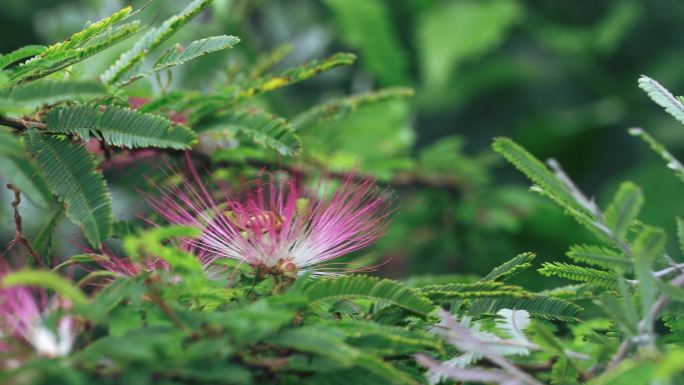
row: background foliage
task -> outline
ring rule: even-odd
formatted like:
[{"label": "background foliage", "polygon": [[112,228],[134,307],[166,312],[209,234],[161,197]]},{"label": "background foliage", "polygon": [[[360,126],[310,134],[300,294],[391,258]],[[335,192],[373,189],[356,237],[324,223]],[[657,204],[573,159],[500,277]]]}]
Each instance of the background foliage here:
[{"label": "background foliage", "polygon": [[[126,94],[110,94],[100,83],[81,80],[59,85],[28,83],[45,69],[17,71],[2,81],[23,86],[0,96],[0,106],[23,105],[28,110],[43,103],[69,99],[105,101],[107,109],[88,104],[49,110],[44,120],[51,137],[29,127],[22,144],[0,131],[2,175],[34,175],[39,168],[46,178],[19,178],[20,189],[31,199],[21,205],[25,228],[40,249],[63,259],[77,252],[71,242],[82,234],[91,245],[109,237],[120,238],[139,230],[135,215],[148,212],[135,191],[150,188],[144,176],[158,180],[159,159],[143,157],[133,164],[109,164],[100,175],[89,152],[54,138],[61,134],[100,138],[116,147],[184,149],[197,144],[194,129],[202,143],[195,149],[216,164],[212,177],[236,180],[265,166],[290,166],[307,171],[324,167],[340,173],[357,167],[396,189],[399,208],[387,236],[355,258],[369,264],[392,257],[378,274],[403,279],[433,304],[451,304],[465,292],[484,297],[466,305],[462,314],[491,316],[499,308],[525,308],[535,318],[570,321],[578,311],[558,292],[551,301],[525,290],[544,290],[574,279],[611,290],[621,290],[619,276],[604,271],[621,264],[629,274],[632,262],[596,243],[591,231],[579,231],[576,223],[551,203],[528,192],[527,183],[490,148],[492,137],[509,136],[539,158],[556,157],[580,188],[605,208],[610,227],[624,238],[634,217],[676,235],[674,214],[681,214],[680,184],[637,137],[624,134],[628,127],[644,127],[676,156],[684,145],[677,122],[649,101],[635,81],[643,72],[673,90],[684,90],[684,74],[678,57],[683,47],[678,31],[684,16],[684,5],[663,1],[578,2],[565,4],[508,0],[452,1],[376,0],[214,1],[207,11],[183,27],[185,2],[154,1],[139,16],[143,23],[120,26],[116,33],[136,36],[102,52],[86,35],[62,45],[50,46],[84,27],[86,20],[99,20],[128,4],[120,1],[4,1],[0,27],[0,52],[7,53],[28,44],[45,44],[53,57],[45,62],[57,71],[79,58],[68,52],[94,56],[69,68],[65,78],[94,79],[101,75],[106,86],[128,84]],[[424,323],[370,307],[363,312],[406,328],[408,353],[393,345],[379,354],[313,351],[306,338],[353,341],[339,349],[364,349],[368,346],[339,330],[345,326],[317,325],[304,331],[284,327],[314,294],[325,295],[325,288],[303,288],[285,299],[257,303],[277,315],[262,334],[287,348],[335,360],[355,356],[358,364],[380,377],[388,375],[375,359],[446,347],[421,334]],[[505,287],[492,269],[524,251],[535,252],[546,279],[533,270],[516,273],[511,283],[525,286]],[[83,354],[83,363],[97,366],[99,350],[116,351],[117,337],[124,334],[136,320],[112,317],[106,326],[113,337]],[[627,197],[648,197],[623,224],[609,214],[617,191]],[[159,358],[151,353],[181,344],[182,335],[160,334],[159,340],[151,339],[145,365]],[[1,206],[3,244],[14,237],[10,191],[2,191],[8,202]],[[451,279],[470,285],[483,276],[484,286],[429,287],[441,283],[423,275],[454,273]],[[60,167],[49,150],[86,160],[78,168]],[[252,342],[238,340],[216,354],[227,357]],[[431,312],[418,300],[408,308],[398,307],[412,316]],[[117,296],[137,303],[139,281]],[[156,47],[156,62],[143,66],[140,52]],[[48,185],[62,187],[51,192],[69,204],[65,213],[54,204]],[[213,320],[188,320],[192,327],[206,322],[228,327],[217,314]],[[661,246],[676,250],[678,237],[669,236]],[[414,365],[398,359],[402,372],[415,374]],[[124,131],[133,122],[151,135]],[[504,291],[526,298],[491,299]],[[82,316],[96,320],[105,316],[95,310]],[[636,334],[633,324],[626,324],[619,332]],[[250,310],[242,310],[239,318],[251,323]],[[352,286],[367,293],[372,282]],[[88,175],[63,184],[66,175]],[[175,114],[187,107],[195,109],[192,115]],[[596,299],[601,293],[591,290],[584,299]],[[586,300],[588,315],[599,312]],[[128,107],[147,100],[136,113]],[[28,164],[24,147],[36,161]],[[524,254],[514,265],[529,263]],[[629,314],[624,317],[639,321],[640,314]],[[87,117],[89,125],[73,125]],[[183,26],[173,36],[165,32]],[[386,301],[393,295],[380,289]],[[616,349],[616,340],[603,343]],[[660,230],[645,232],[657,238]],[[136,10],[145,2],[133,2]]]}]

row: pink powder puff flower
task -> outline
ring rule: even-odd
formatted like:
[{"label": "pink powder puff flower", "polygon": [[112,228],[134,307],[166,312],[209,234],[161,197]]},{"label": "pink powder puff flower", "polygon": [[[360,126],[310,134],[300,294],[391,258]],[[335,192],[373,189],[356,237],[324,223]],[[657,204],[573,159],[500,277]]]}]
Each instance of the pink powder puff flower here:
[{"label": "pink powder puff flower", "polygon": [[[49,327],[46,321],[55,307],[68,308],[68,303],[56,297],[49,298],[44,290],[40,289],[21,286],[13,286],[9,287],[0,287],[0,352],[11,352],[14,342],[23,342],[31,345],[37,354],[44,357],[53,357],[69,355],[76,335],[76,325],[74,319],[69,316],[61,316],[56,323],[56,328]],[[0,281],[11,270],[0,260]]]},{"label": "pink powder puff flower", "polygon": [[351,173],[338,181],[323,179],[313,188],[308,188],[301,180],[286,173],[264,173],[253,181],[253,187],[241,195],[226,186],[212,191],[204,186],[188,156],[188,163],[192,178],[185,180],[179,188],[160,188],[161,198],[146,197],[149,203],[170,224],[195,226],[202,235],[189,241],[190,245],[214,258],[228,258],[249,264],[262,273],[292,277],[309,270],[315,275],[335,274],[346,271],[327,262],[369,245],[385,232],[392,209],[389,191],[377,189],[373,178],[356,178]]}]

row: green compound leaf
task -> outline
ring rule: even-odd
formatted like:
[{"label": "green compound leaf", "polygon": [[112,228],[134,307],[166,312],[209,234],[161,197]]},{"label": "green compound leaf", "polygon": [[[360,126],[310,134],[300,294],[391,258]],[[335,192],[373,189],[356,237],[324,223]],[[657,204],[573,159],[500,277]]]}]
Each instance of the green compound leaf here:
[{"label": "green compound leaf", "polygon": [[588,214],[585,209],[577,204],[571,191],[539,160],[521,146],[508,138],[495,138],[493,145],[494,150],[503,156],[540,188],[552,199],[563,206],[573,209],[580,214]]},{"label": "green compound leaf", "polygon": [[177,46],[173,48],[154,65],[154,71],[159,71],[179,65],[207,54],[225,49],[232,48],[240,41],[239,37],[223,35],[221,36],[216,36],[194,41],[186,47]]},{"label": "green compound leaf", "polygon": [[46,120],[49,131],[57,133],[71,133],[76,134],[87,141],[91,134],[112,145],[130,148],[149,147],[188,149],[196,140],[196,136],[191,129],[183,125],[174,123],[167,119],[158,115],[143,113],[127,108],[112,106],[78,105],[78,106],[59,108],[50,110],[47,115]]},{"label": "green compound leaf", "polygon": [[339,300],[353,298],[364,298],[387,302],[420,316],[425,317],[435,309],[434,304],[415,290],[406,287],[395,281],[386,279],[382,280],[366,276],[359,275],[355,276],[348,276],[319,280],[313,283],[306,288],[305,292],[311,304],[321,301]]},{"label": "green compound leaf", "polygon": [[116,44],[140,30],[140,22],[136,21],[121,25],[117,25],[132,15],[130,7],[126,7],[118,12],[98,22],[91,24],[83,30],[73,35],[69,39],[53,45],[42,51],[37,55],[17,66],[12,67],[9,82],[12,86],[22,82],[39,79],[85,59],[103,50]]},{"label": "green compound leaf", "polygon": [[666,163],[667,168],[673,171],[678,178],[682,181],[684,181],[684,165],[667,150],[664,145],[659,142],[653,137],[641,128],[632,128],[627,132],[631,135],[639,138],[651,147],[650,148],[660,156]]},{"label": "green compound leaf", "polygon": [[71,220],[82,227],[85,236],[91,245],[97,246],[110,235],[113,221],[111,197],[101,173],[96,170],[96,164],[92,154],[82,145],[73,144],[66,140],[48,135],[44,135],[33,129],[29,129],[26,135],[28,148],[35,158],[39,167],[47,179],[50,189],[67,205],[66,214]]},{"label": "green compound leaf", "polygon": [[533,253],[526,252],[519,255],[501,265],[496,267],[481,280],[486,281],[505,280],[513,276],[520,271],[529,268],[536,255]]},{"label": "green compound leaf", "polygon": [[496,314],[500,309],[506,309],[527,310],[533,317],[553,320],[559,320],[571,322],[577,320],[577,316],[583,309],[575,304],[566,300],[538,295],[532,295],[527,297],[512,297],[488,299],[479,299],[474,301],[468,310],[468,314],[473,316],[490,315]]},{"label": "green compound leaf", "polygon": [[299,128],[328,122],[341,119],[352,113],[363,106],[379,103],[389,100],[414,96],[414,90],[406,87],[393,87],[375,91],[367,92],[333,100],[315,106],[303,112],[292,119],[293,126]]},{"label": "green compound leaf", "polygon": [[299,137],[295,132],[294,128],[284,119],[259,109],[249,108],[251,109],[236,109],[217,118],[210,123],[211,130],[221,129],[223,127],[234,127],[256,143],[265,147],[274,149],[284,155],[295,155],[301,151],[301,141]]},{"label": "green compound leaf", "polygon": [[618,251],[606,247],[593,245],[573,245],[567,253],[568,257],[575,261],[597,266],[606,269],[619,269],[624,272],[628,272],[633,270],[633,263]]},{"label": "green compound leaf", "polygon": [[537,271],[546,276],[556,276],[572,280],[597,285],[609,289],[616,290],[618,286],[617,281],[617,277],[614,273],[597,269],[573,265],[560,262],[547,262],[542,265],[542,268]]},{"label": "green compound leaf", "polygon": [[196,110],[191,118],[191,122],[207,116],[214,116],[242,101],[263,93],[269,92],[303,81],[340,66],[352,64],[356,58],[355,54],[341,52],[321,60],[312,60],[300,66],[288,69],[278,74],[265,76],[254,79],[250,79],[230,87],[220,94],[207,97],[203,95],[192,98],[184,108]]},{"label": "green compound leaf", "polygon": [[41,56],[46,56],[62,52],[66,52],[76,48],[87,42],[91,39],[106,31],[117,23],[128,17],[131,13],[132,7],[128,6],[102,20],[88,25],[85,29],[74,34],[64,41],[51,45],[41,53]]},{"label": "green compound leaf", "polygon": [[417,290],[433,301],[442,301],[456,299],[470,299],[486,297],[496,297],[523,296],[530,295],[520,287],[505,285],[503,282],[489,281],[484,282],[468,283],[455,283],[440,285],[433,285],[421,287]]},{"label": "green compound leaf", "polygon": [[664,87],[656,81],[646,76],[641,76],[638,81],[640,89],[643,89],[654,102],[662,107],[671,115],[682,124],[684,124],[684,105],[676,98]]}]

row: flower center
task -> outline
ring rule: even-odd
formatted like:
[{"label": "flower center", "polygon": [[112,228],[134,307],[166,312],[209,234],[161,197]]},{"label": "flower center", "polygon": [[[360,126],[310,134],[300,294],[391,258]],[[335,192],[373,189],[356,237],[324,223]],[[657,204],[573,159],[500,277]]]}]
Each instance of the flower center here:
[{"label": "flower center", "polygon": [[275,231],[279,231],[282,227],[283,219],[277,214],[271,211],[263,211],[251,217],[246,221],[244,225],[245,229],[249,230],[256,234],[259,233],[263,234],[271,230]]}]

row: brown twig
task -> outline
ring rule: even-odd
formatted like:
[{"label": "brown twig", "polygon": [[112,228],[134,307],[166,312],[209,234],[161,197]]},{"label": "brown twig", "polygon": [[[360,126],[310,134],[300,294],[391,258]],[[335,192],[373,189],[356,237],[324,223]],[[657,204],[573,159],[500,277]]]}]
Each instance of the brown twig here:
[{"label": "brown twig", "polygon": [[164,300],[159,292],[157,288],[156,281],[157,277],[150,277],[144,281],[148,288],[148,299],[153,303],[158,306],[174,325],[174,326],[183,331],[187,331],[188,329],[187,325],[182,321],[178,315]]},{"label": "brown twig", "polygon": [[109,146],[106,142],[105,140],[100,140],[101,146],[104,154],[105,160],[106,161],[110,161],[112,158],[112,152]]},{"label": "brown twig", "polygon": [[8,244],[5,253],[8,251],[18,243],[22,243],[26,248],[28,252],[34,259],[39,266],[44,267],[44,263],[39,256],[28,240],[23,234],[22,218],[21,218],[18,207],[21,202],[21,192],[14,184],[7,184],[6,187],[10,190],[14,192],[14,200],[11,204],[14,212],[15,232],[15,236]]},{"label": "brown twig", "polygon": [[15,129],[19,131],[24,131],[30,128],[46,129],[47,125],[43,123],[34,121],[0,115],[0,125],[6,126]]},{"label": "brown twig", "polygon": [[[400,173],[395,173],[392,179],[380,183],[398,187],[416,187],[441,188],[459,191],[464,188],[463,182],[453,176],[421,174],[413,172],[402,172]],[[288,164],[277,165],[268,161],[254,160],[247,160],[247,164],[260,168],[272,169],[275,167],[280,167],[291,171],[292,173],[300,175],[308,175],[317,171],[319,169],[311,165],[306,166],[302,165]],[[346,178],[350,176],[349,173],[342,172],[328,171],[327,175],[334,178]],[[229,166],[235,166],[230,162],[218,162],[218,165]],[[351,176],[356,179],[361,179],[364,175]],[[196,151],[194,155],[199,154]]]}]

